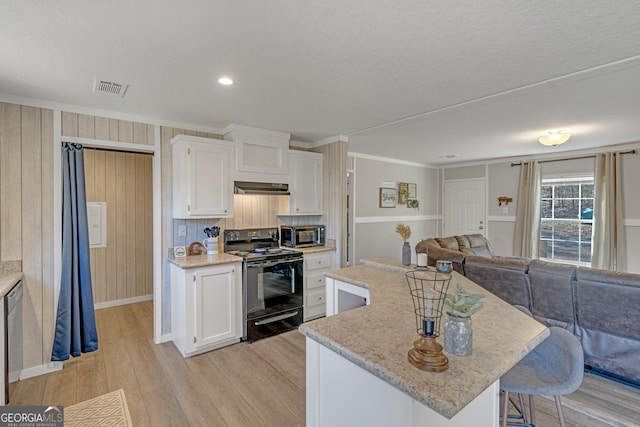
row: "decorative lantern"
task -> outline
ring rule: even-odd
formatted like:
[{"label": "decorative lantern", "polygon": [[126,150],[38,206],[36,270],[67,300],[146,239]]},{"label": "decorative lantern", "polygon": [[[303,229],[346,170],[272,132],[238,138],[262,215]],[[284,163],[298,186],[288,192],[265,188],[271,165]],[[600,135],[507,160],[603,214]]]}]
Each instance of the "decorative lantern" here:
[{"label": "decorative lantern", "polygon": [[450,274],[443,274],[436,271],[412,270],[405,273],[414,305],[417,332],[420,338],[414,342],[414,347],[408,351],[408,360],[410,364],[424,371],[441,372],[448,369],[448,360],[442,351],[442,346],[435,341],[439,334],[444,302],[451,278]]}]

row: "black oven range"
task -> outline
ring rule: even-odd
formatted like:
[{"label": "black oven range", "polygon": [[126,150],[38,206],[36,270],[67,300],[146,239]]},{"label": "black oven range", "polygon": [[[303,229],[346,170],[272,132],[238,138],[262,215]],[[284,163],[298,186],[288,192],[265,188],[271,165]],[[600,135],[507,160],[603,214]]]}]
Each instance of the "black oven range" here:
[{"label": "black oven range", "polygon": [[224,252],[243,257],[243,340],[250,342],[296,328],[302,323],[303,315],[303,252],[279,248],[278,228],[254,228],[248,229],[224,230]]}]

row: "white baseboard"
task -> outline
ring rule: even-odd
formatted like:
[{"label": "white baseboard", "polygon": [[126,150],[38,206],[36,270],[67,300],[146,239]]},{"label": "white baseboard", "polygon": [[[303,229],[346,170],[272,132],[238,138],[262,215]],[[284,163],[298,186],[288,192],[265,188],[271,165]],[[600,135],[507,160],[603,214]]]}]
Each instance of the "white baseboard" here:
[{"label": "white baseboard", "polygon": [[151,295],[147,295],[136,297],[98,303],[95,304],[95,310],[100,309],[112,307],[129,304],[146,301],[152,300],[154,295],[150,294]]},{"label": "white baseboard", "polygon": [[23,369],[20,374],[20,378],[21,380],[61,370],[63,367],[63,362],[58,361],[56,362],[50,362],[46,364],[28,368]]},{"label": "white baseboard", "polygon": [[159,344],[167,342],[172,341],[172,335],[170,332],[169,334],[165,334],[160,336],[159,340],[155,341],[156,344]]}]

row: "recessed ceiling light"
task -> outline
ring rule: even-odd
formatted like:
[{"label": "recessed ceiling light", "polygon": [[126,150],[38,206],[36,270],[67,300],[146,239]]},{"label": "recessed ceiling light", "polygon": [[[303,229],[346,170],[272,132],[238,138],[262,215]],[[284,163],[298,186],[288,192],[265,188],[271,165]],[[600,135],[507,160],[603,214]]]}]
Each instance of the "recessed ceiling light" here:
[{"label": "recessed ceiling light", "polygon": [[223,85],[231,85],[233,84],[233,80],[230,78],[226,77],[222,77],[218,79],[218,82]]}]

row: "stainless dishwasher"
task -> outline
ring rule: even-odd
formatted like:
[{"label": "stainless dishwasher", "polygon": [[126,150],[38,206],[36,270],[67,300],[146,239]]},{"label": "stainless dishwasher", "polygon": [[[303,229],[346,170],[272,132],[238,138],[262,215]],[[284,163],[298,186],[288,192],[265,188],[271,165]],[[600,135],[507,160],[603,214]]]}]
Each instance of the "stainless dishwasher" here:
[{"label": "stainless dishwasher", "polygon": [[23,365],[22,319],[22,306],[23,286],[20,280],[4,298],[5,320],[5,364],[4,369],[5,377],[5,404],[9,402],[9,383],[17,381],[19,379]]}]

